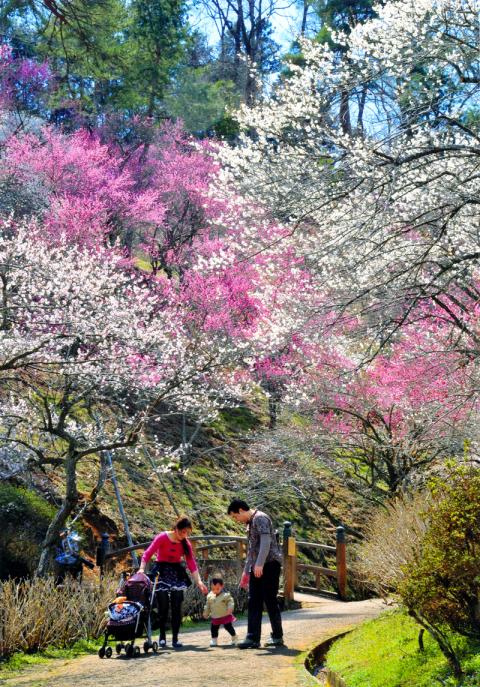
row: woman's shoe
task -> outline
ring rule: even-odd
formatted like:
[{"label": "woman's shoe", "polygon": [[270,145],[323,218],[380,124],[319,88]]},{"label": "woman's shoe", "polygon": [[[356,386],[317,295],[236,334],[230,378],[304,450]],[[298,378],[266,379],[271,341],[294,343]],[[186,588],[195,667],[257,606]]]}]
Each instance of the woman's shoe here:
[{"label": "woman's shoe", "polygon": [[236,646],[237,644],[237,638],[238,637],[234,636],[231,638],[231,642],[230,642],[232,646]]},{"label": "woman's shoe", "polygon": [[216,647],[218,644],[218,640],[216,638],[212,638],[210,642],[210,647]]}]

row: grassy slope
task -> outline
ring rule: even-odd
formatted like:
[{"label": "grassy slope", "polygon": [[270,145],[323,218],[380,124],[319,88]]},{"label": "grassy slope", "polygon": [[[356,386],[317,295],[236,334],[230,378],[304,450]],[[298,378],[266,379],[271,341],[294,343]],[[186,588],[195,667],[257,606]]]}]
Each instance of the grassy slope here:
[{"label": "grassy slope", "polygon": [[[196,451],[210,451],[206,454],[196,458],[186,473],[172,472],[161,477],[179,512],[189,514],[195,522],[195,533],[225,534],[237,532],[243,534],[244,528],[236,526],[226,514],[226,506],[233,495],[231,473],[257,460],[249,451],[256,434],[268,433],[268,420],[265,398],[257,397],[246,407],[227,410],[221,413],[209,427],[203,428],[195,443]],[[170,526],[175,519],[175,513],[168,498],[146,459],[142,457],[134,462],[124,459],[120,451],[115,458],[115,468],[134,542],[149,541],[155,533]],[[265,508],[272,516],[280,532],[285,519],[292,521],[297,538],[328,543],[334,543],[334,528],[319,514],[314,505],[320,494],[312,493],[308,500],[301,500],[279,481],[274,498],[260,503],[256,498],[252,505]],[[84,549],[90,556],[94,556],[95,542],[103,530],[110,533],[114,548],[120,548],[126,544],[112,483],[108,481],[94,504],[85,512],[83,527],[80,520],[75,525],[83,535]],[[335,504],[331,509],[339,516],[344,516],[352,525],[352,511],[356,511],[354,499],[341,484],[335,483],[335,479],[325,468],[316,467],[318,484],[331,484],[335,491]],[[95,482],[98,466],[97,458],[90,458],[79,465],[78,488],[87,495]],[[165,445],[178,445],[180,420],[172,416],[154,430]],[[48,478],[55,491],[57,504],[62,491],[62,474],[58,469],[48,472]],[[44,488],[47,479],[44,474],[39,478]],[[292,417],[286,420],[294,425],[299,419]],[[293,454],[301,449],[292,444]]]},{"label": "grassy slope", "polygon": [[[419,652],[418,639],[419,627],[412,619],[400,612],[391,612],[383,615],[378,619],[364,623],[333,645],[327,656],[327,665],[344,678],[348,687],[433,687],[437,685],[453,686],[457,684],[451,676],[448,666],[436,643],[427,633],[424,637],[425,652]],[[473,687],[480,685],[480,647],[461,638],[457,640],[463,656],[462,664],[467,675],[463,686]]]},{"label": "grassy slope", "polygon": [[[196,460],[185,474],[171,473],[162,477],[179,511],[192,515],[198,533],[244,533],[244,528],[235,526],[225,512],[226,506],[233,493],[228,487],[232,470],[256,459],[248,452],[255,434],[267,431],[268,420],[265,401],[258,398],[246,408],[230,409],[220,414],[210,427],[203,430],[196,443],[203,451],[217,446],[221,449]],[[175,515],[168,498],[152,473],[151,467],[145,459],[134,463],[117,455],[115,462],[115,468],[134,541],[148,541],[158,531],[170,525]],[[318,513],[312,505],[318,495],[312,494],[308,503],[296,498],[279,483],[278,488],[279,497],[268,503],[253,503],[268,509],[280,530],[284,520],[291,520],[298,538],[333,543],[333,528]],[[106,530],[111,533],[115,549],[126,544],[111,481],[107,483],[96,502],[88,511],[83,526],[77,521],[76,526],[84,536],[85,550],[94,555],[94,537]],[[67,657],[96,650],[99,642],[81,642],[70,649],[53,649],[41,655],[17,655],[2,665],[2,672],[15,672],[29,664],[55,657]],[[78,486],[81,492],[88,493],[95,482],[98,461],[91,459],[80,466]],[[338,502],[333,509],[340,517],[343,513],[351,523],[352,499],[342,485],[334,484]],[[178,442],[178,418],[163,426],[163,432],[158,432],[164,444]],[[48,480],[53,486],[58,497],[62,491],[62,474],[56,470],[48,473]],[[318,482],[324,484],[335,479],[323,468],[318,467]],[[41,475],[42,493],[46,492],[47,477]],[[288,420],[295,424],[299,421],[293,417]]]},{"label": "grassy slope", "polygon": [[[220,449],[196,460],[185,474],[171,473],[162,477],[178,510],[190,514],[195,524],[195,533],[206,533],[219,534],[237,531],[243,534],[245,530],[240,526],[236,526],[226,514],[226,508],[231,497],[237,495],[229,489],[231,470],[237,470],[246,462],[256,460],[249,454],[248,447],[256,432],[266,432],[267,419],[263,405],[258,403],[251,407],[225,410],[199,438],[199,444],[204,450],[217,445]],[[149,464],[145,462],[138,465],[119,460],[116,468],[134,539],[138,541],[147,540],[156,532],[170,525],[175,518],[175,514],[159,482],[152,476]],[[263,503],[252,504],[268,510],[280,532],[285,519],[293,523],[297,539],[334,543],[334,528],[318,513],[313,504],[318,494],[311,494],[311,501],[303,501],[279,483],[278,488],[279,497]],[[354,499],[338,482],[335,486],[336,502],[332,510],[352,523],[352,513],[355,509]],[[118,512],[111,483],[107,485],[98,503],[102,512],[119,523]],[[335,482],[334,478],[325,468],[317,467],[318,483]]]}]

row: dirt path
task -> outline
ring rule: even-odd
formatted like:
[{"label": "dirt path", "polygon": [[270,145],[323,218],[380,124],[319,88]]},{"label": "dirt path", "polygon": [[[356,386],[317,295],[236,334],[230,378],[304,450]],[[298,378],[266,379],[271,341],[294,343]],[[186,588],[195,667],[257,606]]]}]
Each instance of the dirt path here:
[{"label": "dirt path", "polygon": [[[235,685],[247,685],[251,687],[302,687],[313,683],[297,657],[304,651],[315,646],[325,638],[378,614],[385,606],[378,600],[371,600],[347,603],[303,597],[303,603],[308,602],[310,607],[283,613],[285,639],[288,646],[281,649],[240,650],[228,645],[229,638],[225,630],[221,630],[218,648],[209,648],[209,630],[195,630],[182,634],[184,648],[176,651],[168,649],[156,655],[150,654],[128,660],[124,656],[101,660],[95,654],[71,660],[56,660],[45,666],[37,667],[14,679],[0,680],[1,687],[228,687]],[[237,626],[238,635],[241,639],[246,634],[245,621],[238,621]],[[263,619],[264,640],[268,637],[268,620]]]}]

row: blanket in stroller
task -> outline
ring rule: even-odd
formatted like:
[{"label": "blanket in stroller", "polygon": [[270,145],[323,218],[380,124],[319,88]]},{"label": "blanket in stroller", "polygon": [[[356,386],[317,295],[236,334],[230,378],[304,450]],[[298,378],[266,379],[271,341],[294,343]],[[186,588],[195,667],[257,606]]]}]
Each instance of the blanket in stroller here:
[{"label": "blanket in stroller", "polygon": [[138,614],[142,612],[143,608],[141,604],[137,602],[133,602],[125,600],[119,603],[116,601],[108,605],[109,625],[111,625],[114,620],[114,624],[121,622],[122,624],[126,624],[135,622],[136,624]]}]

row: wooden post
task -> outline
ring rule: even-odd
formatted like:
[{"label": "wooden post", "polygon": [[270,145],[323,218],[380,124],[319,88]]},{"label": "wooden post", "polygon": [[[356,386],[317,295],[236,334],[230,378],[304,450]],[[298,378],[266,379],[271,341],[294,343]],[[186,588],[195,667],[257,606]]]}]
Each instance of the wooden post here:
[{"label": "wooden post", "polygon": [[336,571],[339,596],[341,600],[346,600],[347,584],[346,548],[345,535],[344,527],[340,526],[336,528]]},{"label": "wooden post", "polygon": [[244,549],[244,545],[242,541],[236,541],[236,568],[237,574],[241,577],[243,571],[244,561],[243,563],[244,555],[243,556]]},{"label": "wooden post", "polygon": [[108,552],[110,547],[109,540],[109,534],[104,532],[101,536],[101,542],[97,548],[96,555],[96,563],[100,568],[100,578],[103,578],[105,570],[105,557]]},{"label": "wooden post", "polygon": [[284,598],[285,606],[287,609],[294,599],[294,591],[296,572],[296,543],[292,533],[291,523],[287,521],[284,522],[283,539],[284,578]]}]

